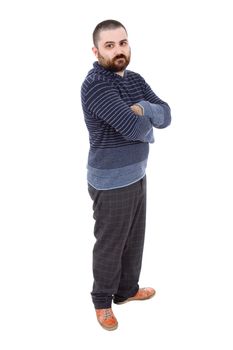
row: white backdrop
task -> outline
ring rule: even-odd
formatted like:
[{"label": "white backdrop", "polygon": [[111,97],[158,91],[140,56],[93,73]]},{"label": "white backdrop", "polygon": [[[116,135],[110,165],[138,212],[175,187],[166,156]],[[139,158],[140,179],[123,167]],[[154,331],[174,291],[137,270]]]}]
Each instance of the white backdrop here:
[{"label": "white backdrop", "polygon": [[[232,201],[233,195],[232,142],[232,17],[229,1],[150,0],[129,2],[120,0],[116,2],[101,0],[97,2],[63,1],[44,0],[36,1],[0,1],[0,68],[1,72],[0,177],[1,230],[0,247],[0,349],[83,349],[109,347],[116,349],[129,347],[136,349],[149,345],[158,350],[216,349],[233,350],[232,333],[233,295],[232,278]],[[91,202],[88,196],[86,182],[86,166],[88,147],[88,137],[83,118],[80,99],[80,85],[95,59],[92,53],[92,31],[97,23],[108,18],[118,19],[127,27],[132,51],[132,59],[129,68],[141,74],[159,96],[171,105],[173,120],[169,129],[155,131],[156,141],[151,147],[148,169],[148,207],[147,232],[141,282],[141,286],[152,285],[157,289],[157,297],[150,301],[113,307],[119,322],[119,330],[107,333],[98,326],[90,296],[92,282],[91,257],[94,240]]]}]

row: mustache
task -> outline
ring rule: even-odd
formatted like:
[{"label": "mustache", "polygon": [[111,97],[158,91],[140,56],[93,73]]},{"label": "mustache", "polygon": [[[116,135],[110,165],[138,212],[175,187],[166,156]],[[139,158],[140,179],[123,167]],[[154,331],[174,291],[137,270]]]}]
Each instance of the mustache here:
[{"label": "mustache", "polygon": [[122,58],[127,59],[125,55],[124,54],[120,54],[120,55],[115,56],[113,60],[119,59]]}]

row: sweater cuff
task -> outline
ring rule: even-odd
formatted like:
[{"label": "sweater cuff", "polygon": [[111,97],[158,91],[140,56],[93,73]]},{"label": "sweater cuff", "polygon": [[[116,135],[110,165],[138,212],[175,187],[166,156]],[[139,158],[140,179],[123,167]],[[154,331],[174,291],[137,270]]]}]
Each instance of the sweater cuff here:
[{"label": "sweater cuff", "polygon": [[158,104],[153,104],[147,101],[142,100],[136,104],[139,105],[143,110],[143,114],[150,119],[153,126],[158,128],[162,126],[164,123],[164,110],[162,106]]}]

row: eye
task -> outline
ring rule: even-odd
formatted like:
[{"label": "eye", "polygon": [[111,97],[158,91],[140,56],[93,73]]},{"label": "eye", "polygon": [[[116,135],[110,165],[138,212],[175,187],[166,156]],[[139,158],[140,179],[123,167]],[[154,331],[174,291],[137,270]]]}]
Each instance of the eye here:
[{"label": "eye", "polygon": [[128,44],[128,42],[127,41],[123,41],[123,43],[122,41],[120,45],[123,46],[127,46]]},{"label": "eye", "polygon": [[110,44],[106,44],[105,47],[109,49],[113,48],[115,46],[113,44],[109,43]]}]

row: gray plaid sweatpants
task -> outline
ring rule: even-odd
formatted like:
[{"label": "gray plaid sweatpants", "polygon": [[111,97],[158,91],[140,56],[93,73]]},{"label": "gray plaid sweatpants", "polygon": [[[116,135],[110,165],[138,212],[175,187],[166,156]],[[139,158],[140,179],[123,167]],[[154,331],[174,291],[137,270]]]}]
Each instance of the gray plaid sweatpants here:
[{"label": "gray plaid sweatpants", "polygon": [[145,232],[146,214],[146,176],[137,182],[126,187],[109,190],[96,190],[91,185],[87,185],[90,196],[93,201],[93,216],[95,220],[94,233],[96,240],[93,250],[93,275],[94,279],[93,288],[91,293],[93,302],[96,309],[111,307],[112,300],[116,302],[123,301],[137,293],[139,287],[138,283],[141,269]]}]

